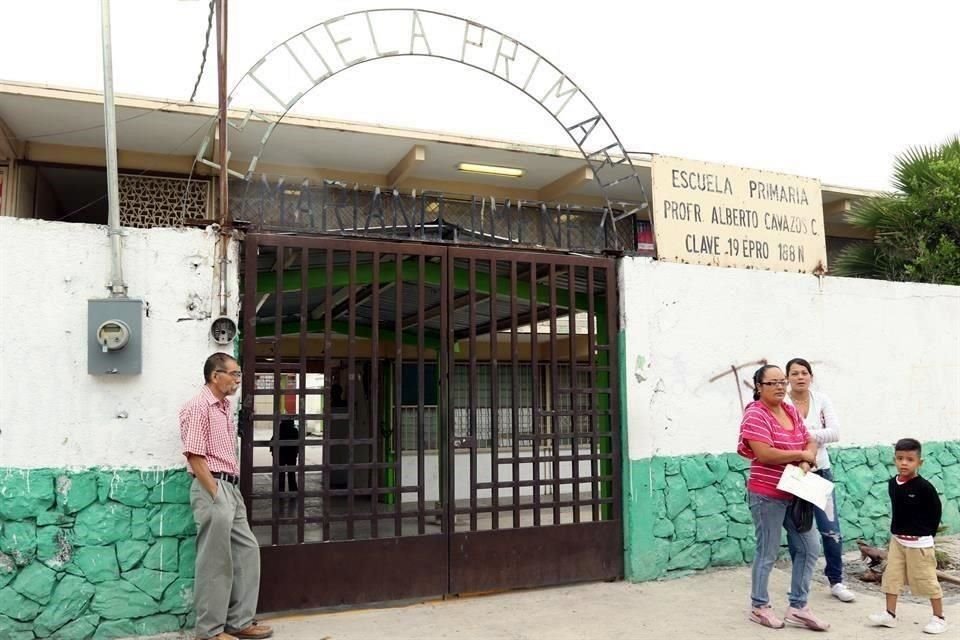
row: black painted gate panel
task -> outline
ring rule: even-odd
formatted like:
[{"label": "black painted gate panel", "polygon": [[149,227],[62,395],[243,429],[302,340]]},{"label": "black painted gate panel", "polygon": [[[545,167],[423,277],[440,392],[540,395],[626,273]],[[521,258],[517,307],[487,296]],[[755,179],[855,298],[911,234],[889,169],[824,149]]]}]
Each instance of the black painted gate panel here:
[{"label": "black painted gate panel", "polygon": [[610,259],[503,250],[452,248],[438,245],[260,234],[247,234],[244,258],[242,363],[244,371],[241,425],[241,484],[253,528],[262,546],[261,611],[355,604],[612,578],[622,575],[616,333],[617,311],[615,263]]},{"label": "black painted gate panel", "polygon": [[620,473],[617,387],[615,267],[614,260],[528,252],[450,247],[447,262],[453,346],[448,349],[451,372],[446,424],[452,433],[447,453],[449,468],[450,593],[462,593],[620,577],[622,565],[619,492]]}]

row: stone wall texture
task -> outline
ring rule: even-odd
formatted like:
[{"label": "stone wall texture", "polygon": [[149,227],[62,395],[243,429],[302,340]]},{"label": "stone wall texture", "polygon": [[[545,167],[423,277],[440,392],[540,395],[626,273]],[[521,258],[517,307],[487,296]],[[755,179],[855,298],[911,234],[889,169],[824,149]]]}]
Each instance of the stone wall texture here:
[{"label": "stone wall texture", "polygon": [[[6,640],[114,638],[153,634],[192,628],[195,527],[189,504],[190,476],[182,469],[165,471],[20,469],[0,469],[0,638]],[[643,580],[680,575],[692,570],[750,562],[754,544],[753,525],[744,499],[748,462],[734,454],[705,454],[630,461],[625,477],[626,563],[628,579]],[[893,474],[891,446],[833,449],[831,458],[837,482],[837,500],[842,529],[848,545],[859,537],[880,545],[887,540],[890,515],[885,483]],[[953,534],[960,532],[960,441],[925,443],[922,472],[938,489],[945,507],[943,520]]]},{"label": "stone wall texture", "polygon": [[0,469],[0,638],[6,640],[115,638],[163,633],[192,627],[195,526],[189,503],[190,476],[183,470],[153,471],[106,470]]},{"label": "stone wall texture", "polygon": [[[750,563],[755,543],[753,522],[746,501],[746,481],[750,462],[733,453],[649,458],[628,463],[625,486],[626,530],[626,571],[629,579],[646,580],[677,575],[711,566],[723,566]],[[853,546],[858,538],[883,546],[889,538],[890,509],[886,483],[894,474],[892,446],[831,448],[831,463],[836,483],[836,502],[846,545]],[[953,534],[960,533],[960,441],[924,443],[922,474],[938,489],[944,507],[943,522]]]}]

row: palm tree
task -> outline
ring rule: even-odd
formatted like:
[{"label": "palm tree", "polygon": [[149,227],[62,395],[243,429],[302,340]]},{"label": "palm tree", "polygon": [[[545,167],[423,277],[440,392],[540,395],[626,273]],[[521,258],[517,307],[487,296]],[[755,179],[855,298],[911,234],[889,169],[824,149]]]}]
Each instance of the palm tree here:
[{"label": "palm tree", "polygon": [[901,154],[895,159],[893,180],[894,192],[858,201],[846,218],[851,225],[869,231],[874,240],[852,244],[845,248],[834,262],[834,273],[843,276],[960,285],[960,137],[955,137],[936,147],[912,147]]}]

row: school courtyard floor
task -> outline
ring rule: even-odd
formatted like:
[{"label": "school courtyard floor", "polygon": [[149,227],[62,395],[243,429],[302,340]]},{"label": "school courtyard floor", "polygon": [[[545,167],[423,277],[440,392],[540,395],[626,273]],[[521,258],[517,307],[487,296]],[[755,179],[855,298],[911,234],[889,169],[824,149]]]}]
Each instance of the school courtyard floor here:
[{"label": "school courtyard floor", "polygon": [[[789,627],[782,630],[766,629],[748,621],[749,566],[709,571],[667,581],[633,584],[624,582],[591,584],[432,601],[393,607],[263,617],[274,627],[277,640],[418,640],[439,639],[462,640],[610,640],[716,638],[743,640],[810,637],[815,632]],[[852,580],[859,599],[847,605],[831,597],[825,584],[815,580],[809,606],[833,626],[826,635],[845,640],[923,638],[922,627],[930,619],[930,606],[909,597],[898,606],[899,628],[893,629],[868,627],[865,616],[883,608],[882,594],[862,589]],[[771,597],[781,614],[785,606],[790,574],[777,567],[771,579]],[[960,596],[952,595],[945,599],[945,614],[952,627],[942,637],[960,637]],[[166,639],[193,637],[173,634],[160,637]]]}]

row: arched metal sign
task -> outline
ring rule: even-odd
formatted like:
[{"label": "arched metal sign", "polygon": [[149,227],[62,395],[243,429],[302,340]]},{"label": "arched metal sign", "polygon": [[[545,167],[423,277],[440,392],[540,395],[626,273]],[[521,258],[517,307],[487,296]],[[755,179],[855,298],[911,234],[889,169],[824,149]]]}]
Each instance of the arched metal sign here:
[{"label": "arched metal sign", "polygon": [[[252,177],[276,126],[296,103],[318,85],[345,70],[367,62],[392,57],[415,56],[442,59],[472,67],[499,78],[539,104],[566,132],[582,154],[604,196],[606,206],[601,227],[634,215],[647,207],[646,193],[629,155],[607,120],[587,95],[560,69],[536,51],[514,38],[490,27],[459,17],[433,11],[413,9],[379,9],[350,13],[322,22],[296,34],[272,49],[249,69],[231,91],[229,101],[234,102],[241,96],[258,94],[276,105],[279,117],[250,108],[242,120],[229,124],[240,131],[253,119],[267,125],[244,176],[248,180]],[[640,199],[626,202],[610,196],[612,187],[625,182],[634,182]],[[208,136],[197,156],[201,159],[210,142]]]}]

